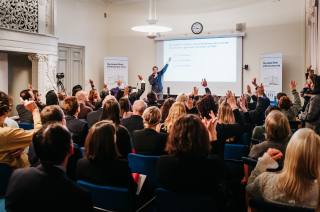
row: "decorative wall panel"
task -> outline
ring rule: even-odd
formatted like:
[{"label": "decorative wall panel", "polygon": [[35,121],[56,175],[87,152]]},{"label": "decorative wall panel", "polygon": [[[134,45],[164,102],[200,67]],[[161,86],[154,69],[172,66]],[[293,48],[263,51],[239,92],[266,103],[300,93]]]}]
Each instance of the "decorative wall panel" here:
[{"label": "decorative wall panel", "polygon": [[0,0],[0,27],[5,28],[19,30],[21,30],[29,32],[33,32],[37,33],[38,31],[38,0]]}]

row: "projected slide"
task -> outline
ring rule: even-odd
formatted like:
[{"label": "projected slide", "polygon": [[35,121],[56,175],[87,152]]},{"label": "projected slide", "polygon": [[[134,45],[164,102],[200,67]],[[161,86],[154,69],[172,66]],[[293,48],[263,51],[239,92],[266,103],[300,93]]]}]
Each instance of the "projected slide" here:
[{"label": "projected slide", "polygon": [[163,81],[188,82],[200,82],[202,78],[206,78],[208,82],[236,82],[237,78],[237,40],[236,36],[231,38],[218,38],[202,39],[180,40],[176,40],[164,41],[164,65],[171,56],[172,60],[167,71],[164,75]]}]

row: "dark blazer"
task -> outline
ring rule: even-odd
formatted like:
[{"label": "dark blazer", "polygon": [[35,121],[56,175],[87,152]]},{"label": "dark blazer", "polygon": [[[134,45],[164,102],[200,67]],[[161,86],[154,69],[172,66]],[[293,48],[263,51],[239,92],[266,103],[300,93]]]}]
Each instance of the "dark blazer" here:
[{"label": "dark blazer", "polygon": [[124,127],[120,125],[117,130],[116,135],[117,138],[116,143],[121,155],[120,159],[127,159],[128,154],[133,152],[132,151],[130,140],[130,136],[128,130]]},{"label": "dark blazer", "polygon": [[68,114],[65,118],[66,120],[66,124],[68,129],[73,135],[73,142],[79,145],[79,147],[83,147],[88,133],[88,126],[87,122],[83,121],[80,120],[73,116],[68,116]]},{"label": "dark blazer", "polygon": [[96,102],[94,111],[96,111],[102,107],[102,104],[103,100],[100,100]]},{"label": "dark blazer", "polygon": [[224,170],[224,162],[219,156],[215,155],[211,155],[207,158],[196,159],[192,158],[184,160],[176,160],[171,156],[161,156],[158,161],[157,168],[157,178],[162,187],[167,190],[176,193],[190,195],[197,195],[213,197],[215,199],[220,211],[224,211],[225,201],[220,185],[223,176]]},{"label": "dark blazer", "polygon": [[135,151],[135,153],[139,154],[144,155],[158,156],[168,154],[163,150],[165,149],[167,140],[168,134],[164,133],[159,133],[156,131],[152,129],[146,128],[147,129],[134,131],[132,137],[133,144]]},{"label": "dark blazer", "polygon": [[162,105],[156,102],[148,102],[147,105],[147,107],[155,106],[159,108],[160,109]]},{"label": "dark blazer", "polygon": [[23,123],[29,123],[34,124],[32,112],[26,109],[24,105],[22,104],[18,104],[16,107],[17,113],[18,111],[18,115],[20,118],[20,122]]},{"label": "dark blazer", "polygon": [[135,92],[129,95],[129,100],[131,103],[133,105],[135,101],[140,99],[140,96],[144,93],[145,89],[145,83],[141,83],[141,89],[137,92]]},{"label": "dark blazer", "polygon": [[121,119],[121,124],[128,130],[131,137],[134,130],[140,130],[144,129],[143,118],[141,116],[137,115],[132,115],[128,118]]},{"label": "dark blazer", "polygon": [[88,127],[90,128],[96,123],[100,121],[101,116],[103,108],[100,108],[96,111],[94,111],[90,113],[87,115],[87,119]]},{"label": "dark blazer", "polygon": [[305,109],[305,112],[302,112],[301,115],[301,120],[304,121],[305,121],[305,127],[314,130],[319,136],[320,134],[320,106],[319,108],[320,102],[320,94],[317,94],[310,98],[309,102]]},{"label": "dark blazer", "polygon": [[[76,182],[76,166],[79,159],[83,158],[81,151],[79,148],[74,146],[74,154],[69,157],[66,169],[66,174],[69,179],[75,182]],[[40,165],[41,164],[39,159],[36,154],[34,150],[33,144],[32,141],[29,147],[28,158],[29,162],[31,165],[31,167],[36,167]]]},{"label": "dark blazer", "polygon": [[83,103],[80,103],[80,111],[78,115],[78,119],[83,119],[87,120],[87,114],[93,111],[93,109],[87,106]]},{"label": "dark blazer", "polygon": [[66,177],[65,173],[61,169],[51,165],[44,165],[44,164],[37,167],[25,168],[16,170],[12,175],[8,187],[5,200],[5,208],[7,212],[29,211],[38,212],[46,211],[47,212],[54,212],[61,211],[65,212],[74,211],[81,211],[85,212],[89,211],[93,211],[92,198],[90,192],[84,189]]},{"label": "dark blazer", "polygon": [[127,160],[111,159],[105,159],[107,160],[94,159],[92,160],[85,158],[78,160],[77,169],[77,180],[81,180],[98,185],[105,186],[112,186],[117,187],[128,188],[134,196],[137,189],[137,185],[132,176],[131,168],[129,167],[129,163]]}]

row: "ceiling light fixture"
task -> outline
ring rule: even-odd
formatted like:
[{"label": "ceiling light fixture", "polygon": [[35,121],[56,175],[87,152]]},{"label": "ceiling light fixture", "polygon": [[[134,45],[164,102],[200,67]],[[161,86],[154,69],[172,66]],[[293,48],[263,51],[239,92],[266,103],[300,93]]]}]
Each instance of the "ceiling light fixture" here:
[{"label": "ceiling light fixture", "polygon": [[[147,32],[149,33],[145,36],[148,37],[149,39],[153,39],[157,37],[158,37],[157,32],[167,32],[172,30],[172,28],[161,26],[157,26],[158,20],[156,20],[156,0],[149,0],[149,20],[146,20],[146,22],[150,25],[139,26],[131,28],[134,31],[143,32]],[[152,7],[154,7],[154,18],[153,17],[152,11],[153,9]]]}]

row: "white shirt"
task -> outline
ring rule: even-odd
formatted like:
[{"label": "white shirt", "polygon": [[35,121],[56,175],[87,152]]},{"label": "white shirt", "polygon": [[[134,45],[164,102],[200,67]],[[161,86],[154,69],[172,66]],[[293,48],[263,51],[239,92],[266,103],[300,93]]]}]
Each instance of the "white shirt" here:
[{"label": "white shirt", "polygon": [[18,123],[10,118],[7,117],[4,122],[7,126],[8,127],[19,128],[19,127]]}]

